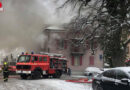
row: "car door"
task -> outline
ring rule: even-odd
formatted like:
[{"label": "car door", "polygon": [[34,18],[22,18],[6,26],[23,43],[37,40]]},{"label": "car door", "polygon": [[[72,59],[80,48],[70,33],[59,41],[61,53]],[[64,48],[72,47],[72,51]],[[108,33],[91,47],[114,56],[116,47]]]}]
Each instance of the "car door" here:
[{"label": "car door", "polygon": [[120,80],[125,79],[129,79],[129,77],[124,71],[120,70],[116,70],[116,74],[117,74],[115,83],[116,89],[117,90],[130,90],[130,87],[128,82],[124,82]]},{"label": "car door", "polygon": [[116,74],[115,70],[107,70],[109,71],[105,71],[103,74],[102,81],[102,83],[104,90],[115,90],[115,86],[114,85],[116,77]]}]

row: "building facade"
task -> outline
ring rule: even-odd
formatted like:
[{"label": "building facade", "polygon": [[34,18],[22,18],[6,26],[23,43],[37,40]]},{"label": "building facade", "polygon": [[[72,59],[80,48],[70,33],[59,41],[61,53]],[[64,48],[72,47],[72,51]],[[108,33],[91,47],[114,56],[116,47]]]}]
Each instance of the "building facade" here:
[{"label": "building facade", "polygon": [[57,53],[62,54],[67,58],[68,62],[68,67],[70,67],[73,71],[82,72],[86,69],[84,68],[91,67],[95,67],[102,68],[103,66],[103,52],[100,48],[100,47],[96,41],[96,40],[94,41],[93,50],[91,50],[92,47],[90,42],[86,40],[85,43],[81,44],[80,42],[81,38],[80,36],[82,35],[81,32],[79,32],[75,34],[73,33],[75,32],[70,32],[69,30],[55,29],[45,29],[44,31],[44,35],[45,34],[47,38],[44,43],[44,48],[42,49],[44,52]]}]

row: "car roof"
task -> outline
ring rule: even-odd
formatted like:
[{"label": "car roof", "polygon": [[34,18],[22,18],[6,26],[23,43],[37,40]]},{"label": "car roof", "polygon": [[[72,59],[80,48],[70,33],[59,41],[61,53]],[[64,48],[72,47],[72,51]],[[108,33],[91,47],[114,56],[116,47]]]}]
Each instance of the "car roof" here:
[{"label": "car roof", "polygon": [[116,69],[121,70],[126,72],[130,72],[130,67],[117,67],[112,69]]}]

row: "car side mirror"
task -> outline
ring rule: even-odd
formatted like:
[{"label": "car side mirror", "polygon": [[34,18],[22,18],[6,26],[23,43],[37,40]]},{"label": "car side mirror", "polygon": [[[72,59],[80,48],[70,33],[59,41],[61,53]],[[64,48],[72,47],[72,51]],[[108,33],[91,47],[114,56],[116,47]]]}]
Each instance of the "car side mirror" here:
[{"label": "car side mirror", "polygon": [[126,78],[124,78],[120,80],[122,81],[120,82],[128,83],[130,81]]}]

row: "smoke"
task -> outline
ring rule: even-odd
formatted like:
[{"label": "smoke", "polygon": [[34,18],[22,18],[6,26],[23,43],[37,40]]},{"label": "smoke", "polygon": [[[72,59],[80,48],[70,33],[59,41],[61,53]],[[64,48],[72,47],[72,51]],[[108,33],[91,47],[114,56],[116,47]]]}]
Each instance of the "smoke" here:
[{"label": "smoke", "polygon": [[68,8],[65,14],[65,11],[61,12],[62,11],[58,12],[56,8],[62,4],[63,2],[64,4],[64,0],[2,0],[4,11],[5,12],[0,12],[0,55],[4,56],[8,53],[14,52],[16,49],[18,52],[18,48],[20,48],[20,53],[22,50],[21,49],[28,51],[35,51],[39,50],[37,49],[39,42],[45,43],[44,42],[44,40],[46,36],[41,36],[41,34],[43,30],[46,25],[55,26],[60,26],[66,23],[70,22],[70,21],[73,16],[72,14],[68,14]]}]

